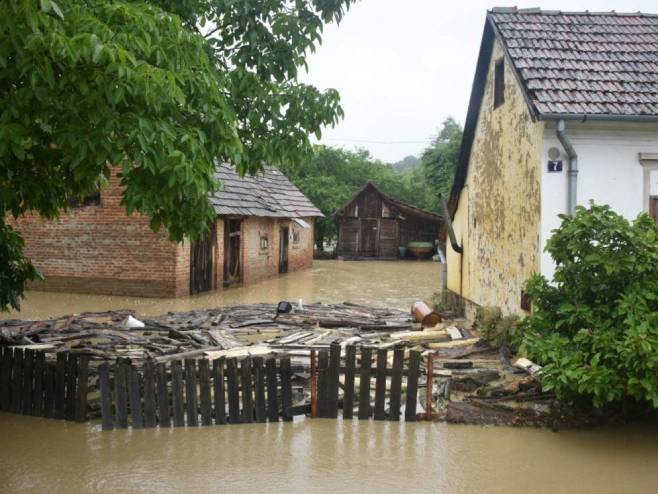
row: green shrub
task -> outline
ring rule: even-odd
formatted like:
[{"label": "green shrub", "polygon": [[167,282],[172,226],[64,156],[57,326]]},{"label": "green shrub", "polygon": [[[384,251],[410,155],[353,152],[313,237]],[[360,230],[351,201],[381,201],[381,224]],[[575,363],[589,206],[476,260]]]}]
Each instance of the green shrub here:
[{"label": "green shrub", "polygon": [[523,336],[522,350],[544,367],[541,377],[544,390],[553,390],[561,399],[590,402],[599,407],[607,403],[633,399],[658,408],[658,227],[648,215],[642,214],[631,223],[605,206],[591,204],[589,209],[578,207],[575,217],[563,216],[561,226],[555,230],[546,247],[557,265],[552,284],[539,274],[528,281],[526,289],[533,303],[533,313],[522,322]]}]

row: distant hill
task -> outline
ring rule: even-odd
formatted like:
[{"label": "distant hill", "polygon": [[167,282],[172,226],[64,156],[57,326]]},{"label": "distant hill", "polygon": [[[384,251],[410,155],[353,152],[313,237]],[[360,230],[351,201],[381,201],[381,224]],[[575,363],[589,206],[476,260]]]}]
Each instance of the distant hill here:
[{"label": "distant hill", "polygon": [[392,164],[392,166],[395,170],[399,172],[407,170],[417,166],[420,162],[419,158],[413,155],[409,155],[399,161]]}]

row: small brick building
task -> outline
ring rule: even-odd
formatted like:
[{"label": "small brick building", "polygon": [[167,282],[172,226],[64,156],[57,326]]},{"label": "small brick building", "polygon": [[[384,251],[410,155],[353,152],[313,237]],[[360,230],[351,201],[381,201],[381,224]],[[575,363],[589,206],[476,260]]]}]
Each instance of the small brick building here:
[{"label": "small brick building", "polygon": [[184,296],[236,284],[249,283],[285,272],[307,268],[312,265],[314,238],[314,219],[323,215],[280,171],[270,166],[255,177],[240,177],[231,165],[218,165],[216,176],[223,185],[222,189],[210,198],[218,215],[205,239],[192,243],[185,241],[177,243],[168,240],[165,232],[154,233],[150,228],[148,218],[141,215],[128,215],[121,205],[122,189],[115,175],[97,196],[88,198],[53,221],[46,220],[30,213],[17,221],[16,226],[26,240],[25,254],[46,277],[46,281],[34,284],[31,288],[42,290],[157,297]]}]

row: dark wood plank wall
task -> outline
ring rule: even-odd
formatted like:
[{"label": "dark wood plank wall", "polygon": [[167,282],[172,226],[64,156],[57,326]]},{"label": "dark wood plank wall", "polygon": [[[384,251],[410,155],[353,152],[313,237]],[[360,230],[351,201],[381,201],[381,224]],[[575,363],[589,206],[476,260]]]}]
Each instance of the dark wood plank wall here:
[{"label": "dark wood plank wall", "polygon": [[[343,213],[337,217],[338,243],[338,255],[357,257],[383,257],[390,258],[398,256],[398,246],[405,246],[412,241],[420,241],[433,242],[439,237],[439,222],[419,215],[415,215],[406,210],[402,212],[392,204],[381,197],[377,191],[371,188],[367,188],[350,204],[344,208]],[[374,233],[374,237],[368,236]]]}]

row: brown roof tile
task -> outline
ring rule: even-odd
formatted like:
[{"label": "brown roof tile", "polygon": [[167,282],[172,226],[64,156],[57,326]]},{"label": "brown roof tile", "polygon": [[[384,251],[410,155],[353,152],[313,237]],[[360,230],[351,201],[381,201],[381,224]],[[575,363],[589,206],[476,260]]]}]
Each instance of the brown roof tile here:
[{"label": "brown roof tile", "polygon": [[519,9],[507,7],[493,9],[488,15],[500,36],[535,109],[540,114],[557,113],[570,115],[591,114],[618,116],[658,115],[658,15],[637,13],[625,14],[610,12],[606,13],[543,11],[536,9]]}]

